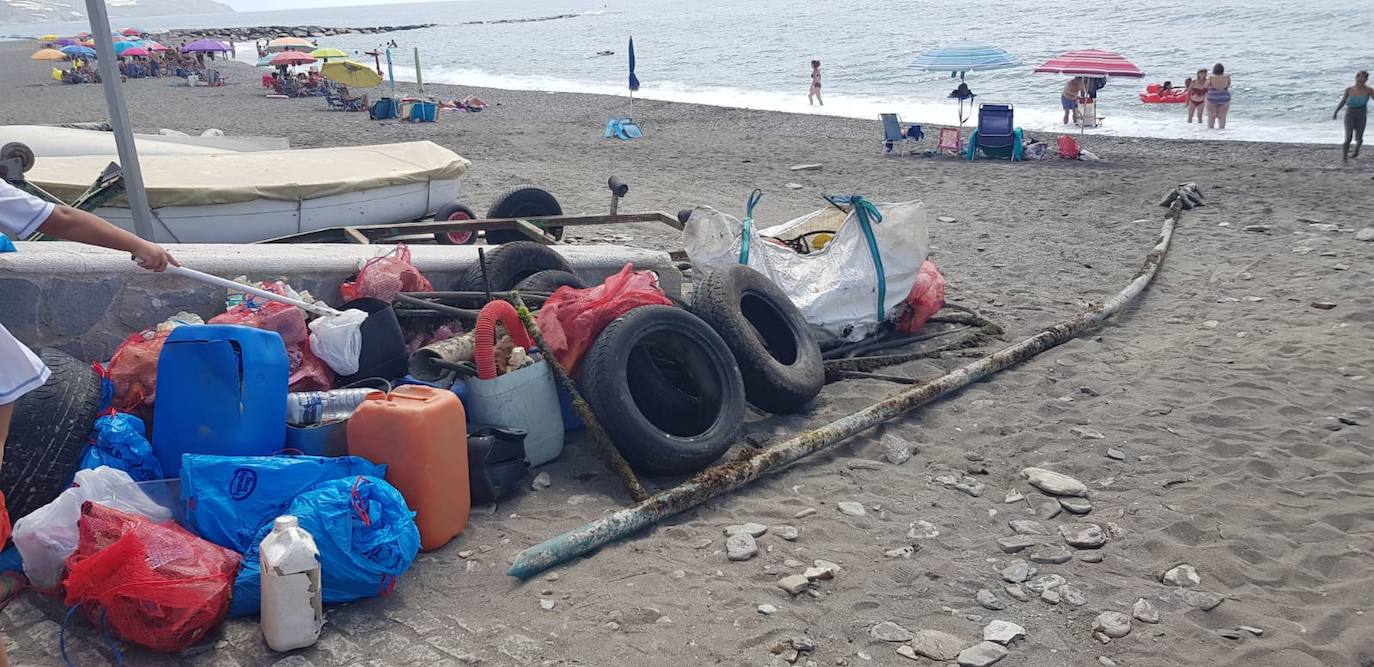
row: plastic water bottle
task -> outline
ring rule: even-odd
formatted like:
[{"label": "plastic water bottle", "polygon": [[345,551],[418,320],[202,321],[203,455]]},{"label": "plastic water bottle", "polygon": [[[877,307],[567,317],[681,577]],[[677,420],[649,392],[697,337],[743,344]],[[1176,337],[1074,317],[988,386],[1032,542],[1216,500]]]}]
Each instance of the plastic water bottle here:
[{"label": "plastic water bottle", "polygon": [[348,419],[357,407],[373,393],[378,393],[377,389],[363,388],[339,389],[322,392],[309,392],[289,393],[287,399],[287,421],[294,425],[309,425],[333,421]]},{"label": "plastic water bottle", "polygon": [[324,621],[323,616],[319,553],[312,536],[299,527],[296,516],[285,515],[275,519],[272,532],[260,543],[261,581],[261,601],[260,624],[267,644],[274,651],[285,652],[313,645],[318,640]]}]

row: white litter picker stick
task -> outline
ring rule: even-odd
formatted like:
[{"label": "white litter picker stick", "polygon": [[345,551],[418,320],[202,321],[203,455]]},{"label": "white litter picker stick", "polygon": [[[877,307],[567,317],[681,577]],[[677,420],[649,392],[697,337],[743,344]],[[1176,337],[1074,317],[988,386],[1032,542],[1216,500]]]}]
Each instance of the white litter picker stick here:
[{"label": "white litter picker stick", "polygon": [[327,306],[319,305],[298,300],[250,285],[244,284],[184,267],[169,264],[166,269],[166,273],[177,275],[203,283],[249,294],[273,301],[297,307],[307,312],[320,316],[328,317],[342,315],[340,311]]}]

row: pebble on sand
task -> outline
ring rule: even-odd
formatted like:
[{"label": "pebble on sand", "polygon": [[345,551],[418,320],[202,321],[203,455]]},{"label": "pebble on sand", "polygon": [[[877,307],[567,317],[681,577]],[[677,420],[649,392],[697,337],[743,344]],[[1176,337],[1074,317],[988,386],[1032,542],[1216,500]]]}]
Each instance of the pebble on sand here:
[{"label": "pebble on sand", "polygon": [[873,638],[881,641],[892,642],[906,642],[912,639],[914,635],[911,631],[891,621],[884,621],[871,627],[870,634]]},{"label": "pebble on sand", "polygon": [[1006,493],[1004,500],[1004,504],[1012,504],[1024,500],[1025,496],[1017,489],[1012,489]]},{"label": "pebble on sand", "polygon": [[1204,611],[1209,611],[1220,605],[1224,600],[1220,595],[1211,592],[1194,590],[1182,590],[1182,600],[1189,606],[1198,608]]},{"label": "pebble on sand", "polygon": [[817,171],[822,169],[823,164],[799,164],[788,167],[792,171]]},{"label": "pebble on sand", "polygon": [[732,561],[745,561],[754,557],[758,552],[758,547],[755,538],[747,532],[741,532],[732,535],[726,539],[726,544],[727,558]]},{"label": "pebble on sand", "polygon": [[1007,554],[1017,553],[1026,549],[1039,543],[1035,537],[1027,535],[1011,535],[998,538],[996,542],[1000,550]]},{"label": "pebble on sand", "polygon": [[1060,603],[1062,597],[1058,589],[1047,589],[1040,594],[1040,599],[1045,602],[1052,605],[1056,605]]},{"label": "pebble on sand", "polygon": [[1066,583],[1066,579],[1062,576],[1057,574],[1047,574],[1035,578],[1025,583],[1025,588],[1031,591],[1038,593],[1056,588]]},{"label": "pebble on sand", "polygon": [[796,541],[799,537],[799,529],[790,525],[781,525],[773,527],[774,534],[784,540],[791,541]]},{"label": "pebble on sand", "polygon": [[993,593],[986,589],[980,589],[976,594],[975,600],[981,606],[990,610],[1003,610],[1007,606]]},{"label": "pebble on sand", "polygon": [[1264,629],[1252,626],[1242,625],[1237,628],[1247,632],[1257,637],[1264,635]]},{"label": "pebble on sand", "polygon": [[817,513],[817,509],[809,507],[796,512],[793,516],[794,519],[799,519],[807,517]]},{"label": "pebble on sand", "polygon": [[1074,478],[1054,471],[1036,467],[1029,467],[1020,471],[1021,476],[1033,486],[1048,494],[1062,496],[1086,496],[1088,491],[1086,485]]},{"label": "pebble on sand", "polygon": [[1063,601],[1074,606],[1081,606],[1087,603],[1086,597],[1082,590],[1070,584],[1064,584],[1057,589]]},{"label": "pebble on sand", "polygon": [[1081,549],[1096,549],[1102,547],[1107,541],[1106,534],[1099,525],[1091,523],[1075,523],[1071,524],[1061,524],[1058,528],[1060,535],[1069,546]]},{"label": "pebble on sand", "polygon": [[1021,626],[1011,622],[1000,620],[993,620],[982,630],[982,636],[985,641],[992,641],[1000,644],[1005,645],[1016,639],[1025,636],[1025,629]]},{"label": "pebble on sand", "polygon": [[1358,241],[1364,241],[1369,242],[1374,241],[1374,227],[1366,227],[1357,231],[1354,238]]},{"label": "pebble on sand", "polygon": [[733,536],[737,534],[745,533],[755,538],[760,537],[768,531],[768,527],[763,524],[751,522],[750,523],[730,525],[725,527],[723,531],[726,536]]},{"label": "pebble on sand", "polygon": [[903,558],[907,559],[912,558],[917,551],[915,546],[908,545],[906,546],[885,550],[883,555],[888,558]]},{"label": "pebble on sand", "polygon": [[1022,602],[1025,602],[1029,600],[1029,596],[1021,586],[1017,584],[1011,584],[1004,586],[1004,591],[1012,598]]},{"label": "pebble on sand", "polygon": [[946,661],[956,659],[966,642],[962,639],[944,631],[920,629],[913,632],[913,636],[909,644],[915,654],[933,660]]},{"label": "pebble on sand", "polygon": [[1114,448],[1107,448],[1105,452],[1106,456],[1112,459],[1120,461],[1124,461],[1126,457],[1125,453],[1118,449]]},{"label": "pebble on sand", "polygon": [[1062,545],[1056,544],[1042,544],[1033,548],[1027,556],[1032,562],[1040,564],[1061,564],[1069,562],[1072,558],[1072,553],[1069,549]]},{"label": "pebble on sand", "polygon": [[1079,497],[1060,497],[1057,499],[1060,506],[1071,513],[1077,515],[1085,515],[1091,512],[1093,507],[1090,501],[1085,498]]},{"label": "pebble on sand", "polygon": [[766,603],[758,605],[757,610],[760,613],[766,615],[770,615],[778,611],[777,607],[771,604]]},{"label": "pebble on sand", "polygon": [[1100,632],[1110,638],[1122,638],[1131,632],[1131,625],[1130,618],[1121,612],[1107,611],[1097,615],[1093,625],[1094,632]]},{"label": "pebble on sand", "polygon": [[962,667],[987,667],[996,663],[1008,655],[1007,649],[998,643],[988,641],[984,641],[960,652],[957,657],[958,664]]},{"label": "pebble on sand", "polygon": [[1048,533],[1039,522],[1028,520],[1010,520],[1009,525],[1014,532],[1021,535],[1048,535]]},{"label": "pebble on sand", "polygon": [[551,478],[548,472],[540,472],[533,480],[531,484],[531,488],[536,491],[551,488]]},{"label": "pebble on sand", "polygon": [[899,465],[909,460],[913,454],[913,447],[905,441],[894,437],[885,437],[882,441],[883,455],[885,460],[894,465]]},{"label": "pebble on sand", "polygon": [[1099,563],[1103,561],[1104,557],[1100,551],[1090,551],[1086,552],[1082,552],[1078,554],[1078,559],[1083,562],[1090,563]]},{"label": "pebble on sand", "polygon": [[1147,624],[1157,624],[1160,620],[1160,615],[1158,611],[1148,599],[1141,597],[1133,605],[1132,610],[1132,614],[1135,619]]},{"label": "pebble on sand", "polygon": [[956,222],[956,218],[949,216],[941,215],[943,216],[937,216],[936,219],[937,221],[947,223],[951,223]]},{"label": "pebble on sand", "polygon": [[810,582],[806,576],[800,575],[789,575],[779,580],[777,584],[779,588],[781,588],[790,594],[795,595],[806,589]]},{"label": "pebble on sand", "polygon": [[798,190],[803,188],[804,186],[801,184],[793,182],[789,182],[784,185],[789,189]]},{"label": "pebble on sand", "polygon": [[1167,570],[1162,576],[1160,580],[1164,583],[1182,587],[1192,587],[1200,585],[1200,578],[1195,568],[1188,564],[1181,564]]},{"label": "pebble on sand", "polygon": [[930,522],[923,520],[918,520],[910,524],[907,536],[912,539],[932,539],[940,535],[938,528]]},{"label": "pebble on sand", "polygon": [[864,516],[866,512],[862,504],[854,501],[842,501],[837,503],[838,510],[843,514],[850,516]]},{"label": "pebble on sand", "polygon": [[1310,304],[1312,308],[1323,310],[1329,310],[1333,309],[1337,307],[1337,303],[1329,302],[1317,301]]},{"label": "pebble on sand", "polygon": [[540,607],[544,610],[550,610],[554,609],[556,604],[554,600],[546,599],[540,599]]},{"label": "pebble on sand", "polygon": [[1037,572],[1035,566],[1024,560],[1016,559],[1000,571],[1001,577],[1009,583],[1023,583]]}]

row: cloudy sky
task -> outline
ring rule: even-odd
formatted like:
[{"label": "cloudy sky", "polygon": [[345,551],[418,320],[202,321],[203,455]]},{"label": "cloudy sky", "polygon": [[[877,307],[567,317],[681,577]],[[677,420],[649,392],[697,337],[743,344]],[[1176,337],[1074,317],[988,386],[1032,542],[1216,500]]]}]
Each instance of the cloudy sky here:
[{"label": "cloudy sky", "polygon": [[294,0],[288,3],[284,3],[280,0],[222,0],[239,11],[260,11],[286,9],[296,9],[314,7],[333,7],[351,5],[369,5],[398,4],[418,2],[423,2],[428,0]]}]

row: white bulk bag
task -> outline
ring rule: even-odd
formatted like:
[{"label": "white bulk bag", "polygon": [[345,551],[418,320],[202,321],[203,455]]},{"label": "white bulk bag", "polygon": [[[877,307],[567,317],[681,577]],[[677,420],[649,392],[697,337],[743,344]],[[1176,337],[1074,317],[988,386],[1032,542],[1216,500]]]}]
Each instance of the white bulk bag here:
[{"label": "white bulk bag", "polygon": [[[873,333],[881,320],[893,317],[895,308],[907,297],[930,250],[924,204],[917,202],[874,204],[882,220],[869,222],[881,263],[885,289],[882,307],[883,318],[879,318],[879,274],[858,214],[850,208],[827,207],[775,227],[751,230],[747,264],[770,279],[791,298],[822,343],[839,339],[856,342]],[[683,244],[695,270],[703,272],[741,262],[742,224],[738,219],[709,207],[695,208],[683,229]],[[818,251],[802,254],[773,239],[824,239],[822,232],[834,232],[834,236]]]}]

